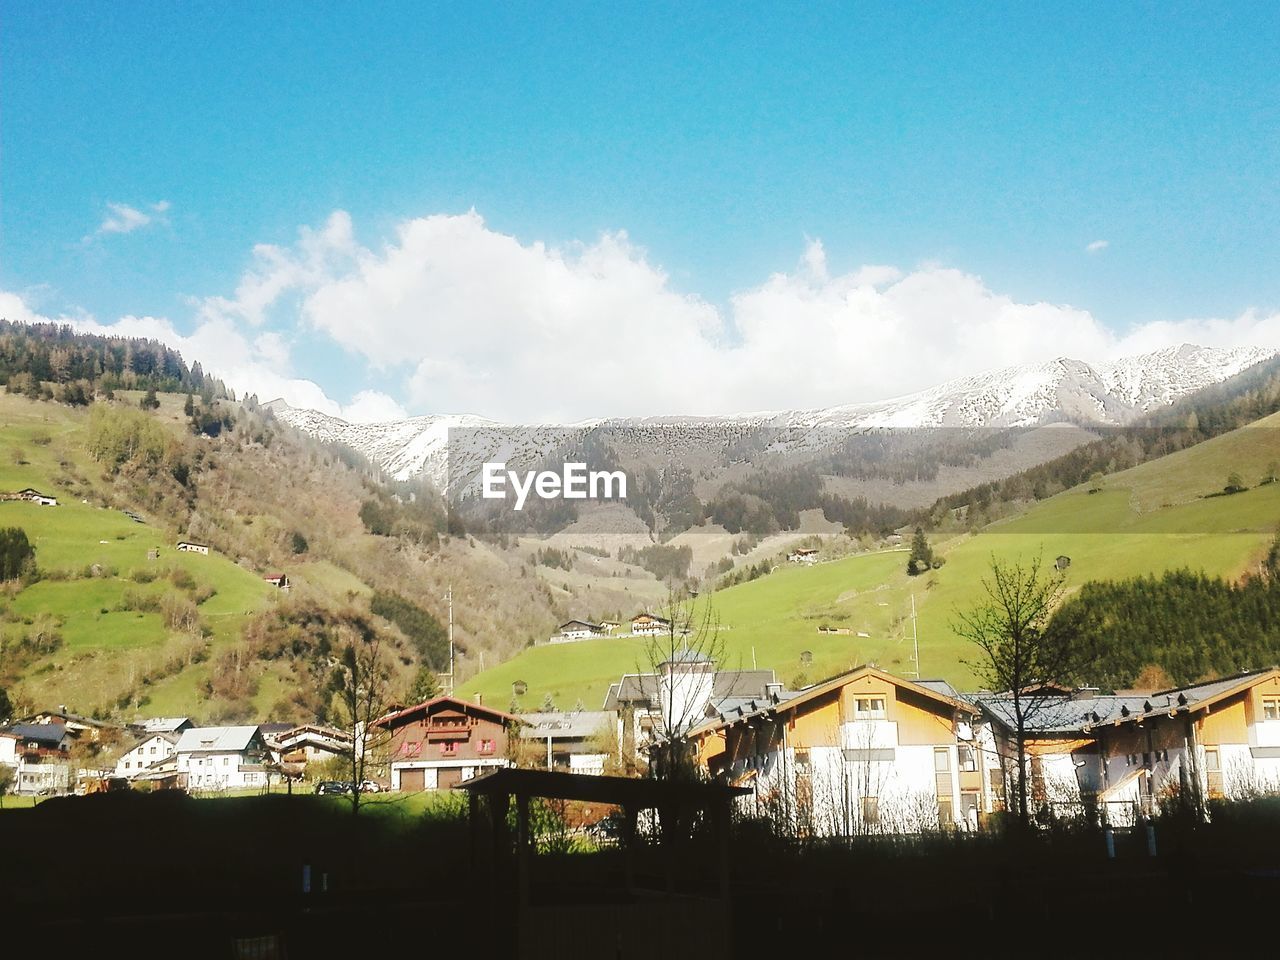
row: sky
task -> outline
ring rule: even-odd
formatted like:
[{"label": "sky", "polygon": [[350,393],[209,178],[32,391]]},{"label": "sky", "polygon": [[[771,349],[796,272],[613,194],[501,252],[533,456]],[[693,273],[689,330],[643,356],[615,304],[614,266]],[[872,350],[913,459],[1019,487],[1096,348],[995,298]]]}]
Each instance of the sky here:
[{"label": "sky", "polygon": [[362,421],[431,413],[472,413],[516,422],[817,407],[892,397],[983,370],[1067,356],[1094,362],[1178,343],[1280,346],[1280,74],[1271,67],[1280,39],[1280,7],[1266,4],[550,4],[0,3],[0,316],[163,338],[237,389]]}]

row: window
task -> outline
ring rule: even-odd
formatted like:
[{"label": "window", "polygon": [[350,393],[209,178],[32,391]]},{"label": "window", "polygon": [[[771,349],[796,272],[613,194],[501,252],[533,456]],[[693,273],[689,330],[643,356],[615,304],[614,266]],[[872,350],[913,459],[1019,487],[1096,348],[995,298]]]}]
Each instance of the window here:
[{"label": "window", "polygon": [[959,745],[957,749],[958,751],[958,761],[959,770],[963,772],[977,772],[976,754],[973,747],[966,745]]},{"label": "window", "polygon": [[861,804],[863,822],[867,824],[879,824],[878,798],[874,797],[863,797]]},{"label": "window", "polygon": [[152,755],[156,755],[157,749],[155,745],[151,745],[149,749],[149,753]]},{"label": "window", "polygon": [[1263,716],[1264,720],[1273,721],[1280,720],[1280,697],[1263,697],[1262,701],[1263,705]]},{"label": "window", "polygon": [[494,741],[491,739],[482,739],[479,743],[479,753],[493,753],[494,749]]},{"label": "window", "polygon": [[882,697],[860,697],[855,699],[855,718],[866,719],[883,719],[886,715],[886,699]]},{"label": "window", "polygon": [[124,769],[130,769],[130,763],[129,761],[125,761],[123,767],[124,765]]},{"label": "window", "polygon": [[223,761],[223,766],[228,766],[229,764],[229,757],[224,756],[222,759]]},{"label": "window", "polygon": [[810,764],[810,751],[806,748],[797,748],[795,751],[795,764],[799,767],[809,768]]},{"label": "window", "polygon": [[1219,752],[1217,748],[1207,748],[1205,751],[1205,761],[1206,771],[1213,773],[1219,771]]},{"label": "window", "polygon": [[934,752],[935,771],[938,773],[950,773],[950,753],[948,749],[944,748],[936,748]]},{"label": "window", "polygon": [[937,808],[939,827],[946,828],[952,825],[954,821],[952,811],[952,801],[950,797],[939,797]]},{"label": "window", "polygon": [[441,752],[442,754],[451,756],[456,754],[456,748],[457,744],[456,741],[443,741],[441,744]]}]

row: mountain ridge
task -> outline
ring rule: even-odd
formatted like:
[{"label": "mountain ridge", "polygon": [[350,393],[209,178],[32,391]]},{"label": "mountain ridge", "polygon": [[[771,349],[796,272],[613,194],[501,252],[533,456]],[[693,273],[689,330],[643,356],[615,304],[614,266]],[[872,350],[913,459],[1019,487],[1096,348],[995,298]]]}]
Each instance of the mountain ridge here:
[{"label": "mountain ridge", "polygon": [[[765,411],[721,416],[598,418],[570,424],[509,424],[470,414],[434,414],[361,425],[310,409],[294,408],[279,398],[265,404],[279,419],[323,441],[343,443],[355,449],[400,481],[425,475],[443,489],[449,480],[450,431],[476,431],[477,443],[455,445],[452,453],[471,464],[496,458],[530,465],[542,454],[576,437],[598,429],[663,432],[669,428],[694,428],[713,441],[731,443],[750,431],[828,430],[838,433],[935,428],[1018,428],[1061,421],[1118,427],[1204,388],[1219,383],[1277,354],[1277,350],[1263,347],[1215,348],[1184,344],[1097,365],[1062,356],[1043,363],[1014,366],[958,378],[921,391],[890,399],[808,410]],[[823,440],[791,436],[779,442],[794,448],[811,448]]]}]

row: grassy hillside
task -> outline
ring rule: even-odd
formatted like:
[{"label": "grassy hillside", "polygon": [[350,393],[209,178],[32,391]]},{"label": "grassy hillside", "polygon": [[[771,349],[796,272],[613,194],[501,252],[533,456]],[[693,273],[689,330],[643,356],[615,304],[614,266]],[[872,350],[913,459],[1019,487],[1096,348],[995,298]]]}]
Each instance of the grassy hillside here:
[{"label": "grassy hillside", "polygon": [[[804,568],[791,567],[709,596],[720,620],[729,667],[756,665],[775,669],[783,681],[813,680],[869,659],[897,672],[911,672],[909,614],[913,595],[916,601],[922,674],[970,686],[972,673],[962,662],[969,652],[951,628],[955,613],[979,600],[991,557],[1069,556],[1068,586],[1186,567],[1233,579],[1255,567],[1280,522],[1280,483],[1254,487],[1280,453],[1280,414],[1186,450],[1108,477],[1099,493],[1077,488],[1030,507],[1022,516],[934,546],[947,562],[942,568],[916,578],[906,576],[904,551],[866,554]],[[597,708],[610,682],[646,661],[640,641],[601,640],[529,649],[511,661],[472,679],[462,690],[506,706],[515,679],[529,684],[521,706],[535,710],[548,692],[561,708],[580,700]],[[1229,496],[1218,496],[1230,472],[1238,472],[1253,489]],[[849,630],[837,635],[818,633],[820,625]],[[800,662],[803,651],[809,651],[811,663]]]}]

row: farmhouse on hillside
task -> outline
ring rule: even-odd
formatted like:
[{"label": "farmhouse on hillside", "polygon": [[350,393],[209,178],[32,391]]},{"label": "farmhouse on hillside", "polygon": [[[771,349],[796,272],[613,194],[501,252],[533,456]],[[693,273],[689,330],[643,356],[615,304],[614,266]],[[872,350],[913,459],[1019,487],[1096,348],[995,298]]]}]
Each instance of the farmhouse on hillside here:
[{"label": "farmhouse on hillside", "polygon": [[522,720],[505,712],[449,696],[440,696],[376,720],[375,725],[387,731],[390,737],[391,789],[409,791],[448,789],[491,768],[508,766],[509,740]]},{"label": "farmhouse on hillside", "polygon": [[57,506],[58,502],[56,498],[42,493],[32,488],[26,488],[18,492],[17,499],[35,503],[44,506]]},{"label": "farmhouse on hillside", "polygon": [[585,639],[602,636],[606,633],[604,626],[587,621],[574,619],[566,622],[559,627],[558,634],[553,638],[553,642],[559,642]]},{"label": "farmhouse on hillside", "polygon": [[187,552],[208,555],[210,551],[209,546],[193,542],[185,541],[179,541],[175,548],[180,552]]},{"label": "farmhouse on hillside", "polygon": [[817,563],[819,552],[816,548],[800,548],[791,552],[788,556],[788,562],[810,564]]},{"label": "farmhouse on hillside", "polygon": [[290,591],[290,582],[288,576],[283,573],[273,573],[263,577],[264,581],[287,593]]},{"label": "farmhouse on hillside", "polygon": [[646,613],[641,613],[631,619],[631,632],[633,636],[659,636],[669,631],[671,624],[669,620]]}]

